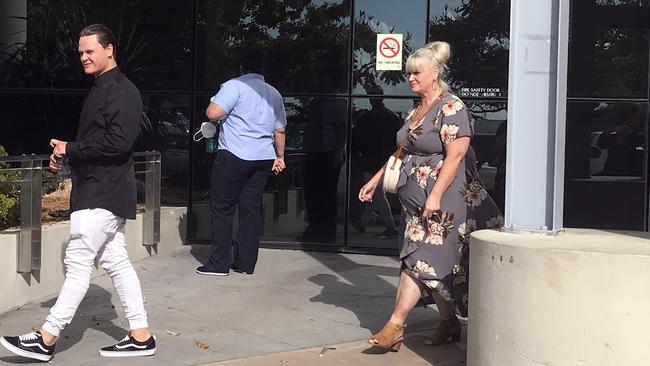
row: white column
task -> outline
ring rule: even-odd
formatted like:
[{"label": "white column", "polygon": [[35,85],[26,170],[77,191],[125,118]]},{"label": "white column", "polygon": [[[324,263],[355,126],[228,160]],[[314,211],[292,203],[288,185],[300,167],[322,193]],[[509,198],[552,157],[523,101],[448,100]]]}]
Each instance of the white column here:
[{"label": "white column", "polygon": [[506,230],[553,232],[562,229],[563,202],[565,122],[569,10],[569,0],[532,1],[528,0],[511,0],[511,9],[508,118],[505,223]]}]

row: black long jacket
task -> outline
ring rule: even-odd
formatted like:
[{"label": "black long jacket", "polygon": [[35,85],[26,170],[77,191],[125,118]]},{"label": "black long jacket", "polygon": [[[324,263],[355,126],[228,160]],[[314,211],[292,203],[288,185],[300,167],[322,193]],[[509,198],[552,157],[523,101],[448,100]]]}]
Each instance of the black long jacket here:
[{"label": "black long jacket", "polygon": [[142,119],[143,106],[140,93],[136,86],[116,67],[97,77],[83,105],[76,140],[68,143],[66,147],[66,154],[71,170],[72,185],[71,202],[71,212],[85,209],[100,208],[105,209],[120,217],[127,219],[134,219],[136,214],[136,190],[133,160],[134,144],[138,136]]}]

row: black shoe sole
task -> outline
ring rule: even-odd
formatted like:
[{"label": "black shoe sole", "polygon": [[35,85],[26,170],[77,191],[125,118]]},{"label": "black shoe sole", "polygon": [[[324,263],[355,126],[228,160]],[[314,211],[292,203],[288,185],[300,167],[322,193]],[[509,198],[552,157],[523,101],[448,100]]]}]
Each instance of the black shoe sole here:
[{"label": "black shoe sole", "polygon": [[106,351],[100,350],[99,355],[105,357],[138,357],[151,356],[155,355],[156,349],[136,351]]},{"label": "black shoe sole", "polygon": [[201,275],[216,276],[224,277],[229,275],[229,273],[215,272],[211,272],[196,270],[196,273]]}]

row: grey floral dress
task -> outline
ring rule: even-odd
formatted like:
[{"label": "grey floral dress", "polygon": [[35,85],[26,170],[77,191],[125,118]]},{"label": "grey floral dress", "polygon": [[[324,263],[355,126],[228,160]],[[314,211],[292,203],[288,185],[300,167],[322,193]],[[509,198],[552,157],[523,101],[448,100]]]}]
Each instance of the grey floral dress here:
[{"label": "grey floral dress", "polygon": [[480,180],[476,166],[474,154],[471,147],[461,163],[456,176],[443,195],[440,211],[425,219],[421,216],[426,199],[434,184],[445,157],[446,145],[461,137],[472,137],[473,129],[471,116],[463,102],[453,94],[446,93],[425,117],[411,128],[414,110],[407,115],[404,126],[397,133],[397,144],[405,141],[403,163],[398,186],[398,194],[402,207],[405,223],[401,254],[402,270],[425,285],[426,290],[423,294],[424,302],[431,302],[430,291],[440,292],[441,296],[455,304],[458,312],[464,317],[467,313],[468,296],[469,234],[478,229],[502,227],[503,218]]}]

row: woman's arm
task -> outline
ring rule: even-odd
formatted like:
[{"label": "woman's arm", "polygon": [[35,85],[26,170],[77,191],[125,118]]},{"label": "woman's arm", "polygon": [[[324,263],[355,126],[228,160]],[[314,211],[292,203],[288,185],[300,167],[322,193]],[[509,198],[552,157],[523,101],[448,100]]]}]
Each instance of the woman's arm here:
[{"label": "woman's arm", "polygon": [[371,202],[375,190],[378,184],[382,181],[383,177],[387,164],[386,162],[375,174],[360,190],[358,197],[360,201],[365,202]]},{"label": "woman's arm", "polygon": [[427,198],[422,214],[425,217],[430,217],[436,211],[440,209],[441,198],[454,179],[457,174],[460,163],[464,158],[468,150],[470,143],[470,137],[465,136],[456,139],[445,146],[446,151],[446,155],[433,187]]}]

